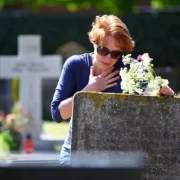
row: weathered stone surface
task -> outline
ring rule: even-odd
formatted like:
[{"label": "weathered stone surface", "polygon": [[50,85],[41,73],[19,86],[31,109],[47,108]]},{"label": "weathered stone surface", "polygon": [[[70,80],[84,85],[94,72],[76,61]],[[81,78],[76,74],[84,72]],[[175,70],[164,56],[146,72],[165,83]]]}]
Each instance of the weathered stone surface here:
[{"label": "weathered stone surface", "polygon": [[160,180],[180,178],[180,145],[179,147],[180,139],[180,99],[178,98],[167,97],[137,96],[109,93],[96,93],[80,92],[75,95],[74,100],[72,136],[72,153],[76,153],[84,151],[105,151],[109,153],[113,151],[124,152],[146,152],[148,155],[148,164],[149,166],[144,174],[144,179],[149,180]]}]

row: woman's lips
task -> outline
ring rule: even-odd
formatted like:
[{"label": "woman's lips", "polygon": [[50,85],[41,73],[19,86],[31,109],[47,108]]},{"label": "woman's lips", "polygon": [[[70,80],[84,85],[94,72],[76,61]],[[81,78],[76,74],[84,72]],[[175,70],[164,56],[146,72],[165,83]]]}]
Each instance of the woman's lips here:
[{"label": "woman's lips", "polygon": [[108,66],[111,64],[105,63],[101,61],[102,64]]}]

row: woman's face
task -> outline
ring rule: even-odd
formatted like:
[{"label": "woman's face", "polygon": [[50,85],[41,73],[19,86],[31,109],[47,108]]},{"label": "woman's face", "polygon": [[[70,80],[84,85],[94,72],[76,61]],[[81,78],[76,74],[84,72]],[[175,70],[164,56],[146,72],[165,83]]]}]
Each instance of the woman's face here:
[{"label": "woman's face", "polygon": [[[114,38],[112,36],[108,35],[109,36],[105,36],[103,44],[94,45],[94,62],[101,71],[104,71],[114,66],[115,64],[122,55],[122,50],[118,47],[116,46],[116,42]],[[110,52],[112,53],[109,53]]]}]

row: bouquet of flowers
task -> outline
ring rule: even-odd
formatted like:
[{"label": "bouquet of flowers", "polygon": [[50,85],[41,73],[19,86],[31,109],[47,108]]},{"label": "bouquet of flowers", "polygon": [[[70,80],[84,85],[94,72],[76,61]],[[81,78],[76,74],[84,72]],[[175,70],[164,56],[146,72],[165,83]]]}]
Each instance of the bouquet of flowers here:
[{"label": "bouquet of flowers", "polygon": [[146,95],[153,96],[157,95],[157,94],[162,86],[170,84],[169,83],[167,79],[164,79],[159,76],[156,76],[156,75],[153,69],[152,58],[150,58],[148,53],[144,53],[143,55],[140,55],[135,59],[131,57],[131,54],[124,56],[122,61],[123,61],[124,66],[125,67],[120,69],[120,75],[122,80],[121,83],[121,87],[123,91],[123,93],[133,95]]}]

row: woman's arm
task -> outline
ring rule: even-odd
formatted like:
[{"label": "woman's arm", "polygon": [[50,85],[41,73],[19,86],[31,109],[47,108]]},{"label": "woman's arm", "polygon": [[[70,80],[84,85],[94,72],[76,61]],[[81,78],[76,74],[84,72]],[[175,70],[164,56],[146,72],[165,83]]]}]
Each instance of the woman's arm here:
[{"label": "woman's arm", "polygon": [[[61,122],[68,119],[72,116],[72,106],[73,96],[77,91],[77,74],[79,70],[81,61],[81,59],[77,59],[80,57],[78,56],[73,56],[69,58],[68,58],[64,64],[63,67],[58,83],[55,90],[51,104],[51,115],[54,121],[55,120],[57,122]],[[81,91],[92,91],[92,88],[88,87],[90,86],[88,85]]]},{"label": "woman's arm", "polygon": [[[69,97],[71,98],[68,98],[64,100],[60,103],[58,108],[60,113],[63,120],[68,119],[72,116],[72,113],[73,109],[72,111],[73,105],[72,106],[73,102],[72,104],[73,100],[73,97]],[[88,83],[85,87],[85,88],[80,91],[94,91],[95,89],[94,85],[92,84],[94,83]]]},{"label": "woman's arm", "polygon": [[72,105],[73,97],[69,97],[71,98],[68,98],[62,101],[59,105],[58,110],[59,108],[59,113],[60,113],[63,120],[65,120],[71,117],[72,115]]},{"label": "woman's arm", "polygon": [[[75,63],[75,58],[78,58],[74,56],[73,56],[69,58],[68,58],[64,64],[63,67],[58,83],[55,90],[51,104],[51,115],[54,121],[55,120],[57,122],[61,122],[64,120],[69,118],[71,114],[72,108],[72,97],[76,91],[76,71]],[[61,108],[61,104],[62,106],[62,110],[60,110]]]},{"label": "woman's arm", "polygon": [[[89,82],[88,83],[81,91],[95,91],[99,92],[103,91],[103,90],[114,86],[118,84],[116,82],[119,78],[119,71],[112,72],[112,70],[113,68],[108,69],[98,76],[95,76],[94,73],[94,67],[92,66],[90,70],[89,78]],[[71,97],[66,99],[61,102],[58,108],[62,117],[62,119],[67,119],[71,117],[72,115],[72,105],[73,97]]]}]

